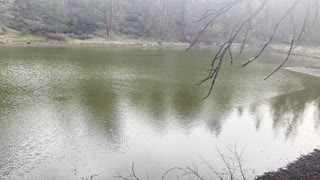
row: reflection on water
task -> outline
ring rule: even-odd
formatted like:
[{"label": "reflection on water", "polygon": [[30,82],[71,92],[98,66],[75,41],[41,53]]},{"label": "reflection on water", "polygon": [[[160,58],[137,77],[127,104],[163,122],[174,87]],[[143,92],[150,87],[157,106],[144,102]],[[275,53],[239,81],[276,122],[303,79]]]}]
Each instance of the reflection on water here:
[{"label": "reflection on water", "polygon": [[[236,144],[247,147],[244,156],[249,177],[281,167],[298,157],[302,153],[306,153],[319,146],[320,130],[319,110],[320,104],[318,78],[282,70],[267,82],[262,80],[274,66],[274,62],[257,63],[245,70],[237,70],[233,67],[226,66],[212,95],[205,101],[200,100],[206,94],[207,86],[197,87],[193,85],[205,74],[209,57],[213,54],[205,51],[195,51],[190,54],[181,51],[167,50],[107,49],[97,48],[5,48],[0,50],[0,108],[0,179],[79,179],[95,174],[104,179],[111,179],[117,170],[126,172],[132,162],[136,162],[137,172],[143,174],[146,168],[150,177],[157,177],[170,167],[199,162],[200,156],[211,162],[218,169],[223,166],[216,155],[216,149]],[[269,55],[265,59],[275,59],[278,57]],[[291,62],[299,64],[299,59]]]}]

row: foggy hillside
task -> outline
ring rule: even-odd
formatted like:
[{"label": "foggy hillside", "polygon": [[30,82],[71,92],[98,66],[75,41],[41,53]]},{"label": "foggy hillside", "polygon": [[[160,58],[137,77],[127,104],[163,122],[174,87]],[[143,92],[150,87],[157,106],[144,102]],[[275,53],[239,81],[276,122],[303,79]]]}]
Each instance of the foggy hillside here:
[{"label": "foggy hillside", "polygon": [[[107,38],[110,37],[148,38],[166,41],[172,41],[191,42],[195,39],[197,35],[208,22],[212,21],[209,26],[199,39],[199,41],[208,44],[218,44],[224,42],[234,32],[232,32],[241,20],[248,14],[255,11],[263,1],[257,0],[235,0],[231,1],[217,0],[27,0],[0,0],[0,23],[2,27],[0,31],[6,31],[5,27],[17,30],[22,34],[31,34],[45,36],[49,33],[62,33],[72,38],[86,39],[98,36]],[[257,43],[265,41],[277,22],[295,1],[291,0],[268,0],[266,7],[262,9],[258,16],[253,19],[250,25],[248,43]],[[313,26],[312,31],[308,32],[308,37],[304,38],[304,42],[311,44],[318,43],[320,39],[317,33],[319,29],[319,23],[312,23],[318,17],[318,4],[317,0],[303,0],[295,7],[293,15],[296,22],[297,29],[301,28],[304,23],[308,27]],[[279,42],[288,41],[292,32],[292,25],[288,16],[278,29],[274,40]],[[216,17],[217,13],[225,6],[231,5],[232,3],[236,4],[221,16]],[[65,40],[64,36],[56,39],[61,40]],[[243,31],[241,36],[246,35],[245,31]],[[306,23],[304,20],[306,16],[308,17]],[[241,41],[240,37],[234,41]]]}]

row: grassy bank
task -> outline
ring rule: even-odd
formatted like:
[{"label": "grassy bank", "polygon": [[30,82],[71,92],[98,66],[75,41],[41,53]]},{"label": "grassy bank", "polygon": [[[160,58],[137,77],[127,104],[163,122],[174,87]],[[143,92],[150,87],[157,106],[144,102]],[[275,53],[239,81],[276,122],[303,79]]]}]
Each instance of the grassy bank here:
[{"label": "grassy bank", "polygon": [[[188,47],[190,43],[176,42],[171,41],[158,43],[161,41],[157,39],[146,38],[140,39],[136,39],[128,37],[120,36],[113,36],[110,38],[96,36],[90,39],[83,40],[69,37],[66,41],[58,41],[50,40],[44,37],[28,34],[22,34],[21,32],[10,29],[5,27],[5,33],[0,35],[0,46],[97,46],[120,47],[136,47],[173,48],[184,49]],[[320,48],[311,46],[300,46],[293,49],[292,54],[298,56],[302,56],[320,59]],[[289,45],[282,45],[277,44],[269,46],[273,52],[282,53],[288,53]],[[206,45],[201,45],[197,44],[194,48],[199,48],[210,49],[214,46]],[[250,45],[246,47],[246,50],[251,49],[260,48],[256,46]],[[235,47],[236,45],[235,52],[240,46],[240,44],[234,43]]]},{"label": "grassy bank", "polygon": [[176,42],[159,42],[159,40],[153,39],[135,39],[127,37],[117,37],[115,36],[111,38],[98,37],[94,37],[90,39],[83,40],[74,38],[69,38],[65,41],[60,41],[50,40],[45,37],[27,34],[24,35],[17,31],[5,27],[5,33],[0,35],[0,45],[3,46],[103,46],[126,47],[153,47],[176,48],[186,48],[190,45],[188,43]]},{"label": "grassy bank", "polygon": [[3,34],[0,34],[0,44],[3,45],[27,45],[27,42],[30,41],[34,42],[35,43],[42,43],[46,41],[46,39],[42,37],[38,36],[31,35],[27,34],[25,35],[21,35],[21,33],[12,29],[11,29],[4,27],[3,26],[4,32]]}]

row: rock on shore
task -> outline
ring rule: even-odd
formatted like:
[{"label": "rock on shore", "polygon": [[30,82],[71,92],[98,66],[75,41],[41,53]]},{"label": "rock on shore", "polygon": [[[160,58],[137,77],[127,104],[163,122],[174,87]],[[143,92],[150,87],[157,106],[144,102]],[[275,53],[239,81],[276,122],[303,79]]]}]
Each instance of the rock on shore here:
[{"label": "rock on shore", "polygon": [[269,172],[262,176],[257,178],[257,180],[320,180],[320,150],[314,150],[314,152],[308,155],[304,156],[303,156],[295,162],[294,162],[290,164],[285,168],[284,169],[280,169],[276,172]]}]

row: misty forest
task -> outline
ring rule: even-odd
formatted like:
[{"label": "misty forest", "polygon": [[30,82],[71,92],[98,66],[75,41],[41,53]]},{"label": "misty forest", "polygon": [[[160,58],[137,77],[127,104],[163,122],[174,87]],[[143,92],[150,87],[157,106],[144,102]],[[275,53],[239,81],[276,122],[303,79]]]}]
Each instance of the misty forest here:
[{"label": "misty forest", "polygon": [[[22,34],[31,34],[56,39],[52,37],[48,33],[62,33],[74,38],[87,39],[95,36],[102,37],[116,36],[131,38],[149,38],[164,41],[170,41],[193,42],[199,32],[205,27],[207,23],[211,22],[209,26],[203,34],[198,40],[206,44],[220,44],[224,42],[225,38],[230,36],[238,22],[244,19],[250,10],[252,14],[263,1],[254,0],[242,1],[202,0],[92,0],[2,0],[0,3],[0,21],[2,28],[2,33],[7,27],[18,31]],[[264,42],[268,37],[276,24],[281,19],[283,15],[293,4],[293,0],[282,0],[281,2],[269,0],[261,11],[252,21],[245,29],[250,29],[250,38],[247,40],[252,43]],[[310,1],[306,0],[299,2],[296,6],[294,11],[295,15],[295,20],[298,27],[304,25],[306,12],[309,12],[307,20],[308,29],[311,26],[312,22],[318,15],[317,9],[318,1]],[[278,43],[282,43],[284,38],[289,38],[292,31],[292,26],[289,16],[281,25],[277,31],[275,39]],[[319,36],[316,34],[319,30],[319,25],[315,24],[304,42],[313,45],[319,43]],[[221,11],[221,17],[216,15]],[[242,37],[236,40],[241,41]]]},{"label": "misty forest", "polygon": [[319,0],[0,0],[0,180],[169,180],[316,180],[320,179],[320,35]]}]

